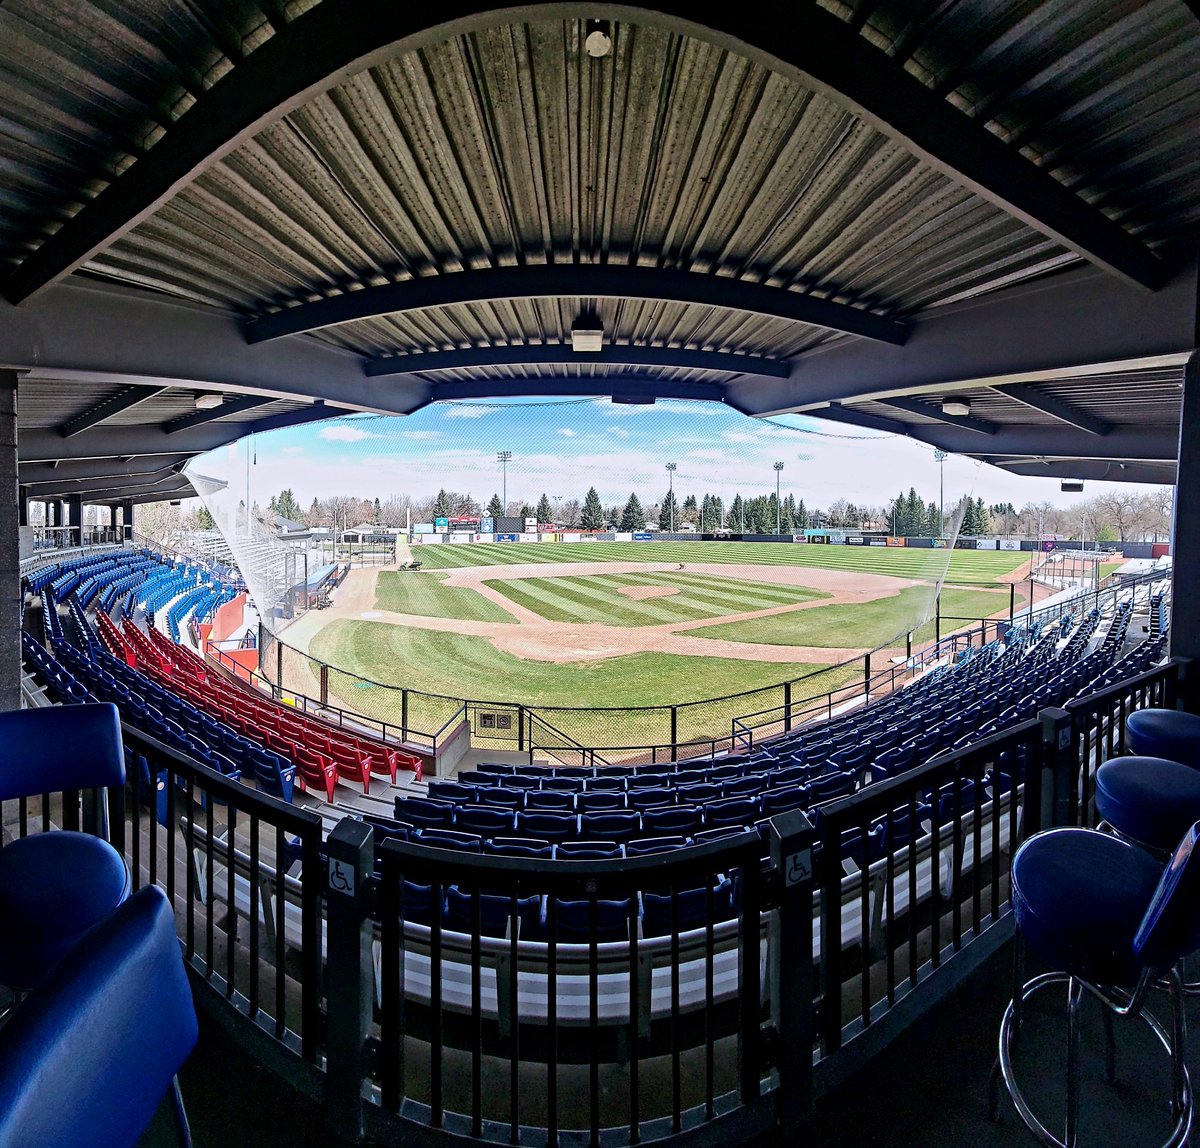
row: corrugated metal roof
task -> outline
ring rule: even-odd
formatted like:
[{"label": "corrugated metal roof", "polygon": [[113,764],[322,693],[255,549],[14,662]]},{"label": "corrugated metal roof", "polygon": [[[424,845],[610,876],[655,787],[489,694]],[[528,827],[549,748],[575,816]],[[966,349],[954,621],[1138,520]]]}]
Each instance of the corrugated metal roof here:
[{"label": "corrugated metal roof", "polygon": [[[583,21],[557,18],[476,28],[386,60],[349,78],[256,133],[85,263],[85,274],[252,316],[372,286],[504,266],[600,264],[674,269],[784,287],[888,316],[911,317],[1079,262],[1079,256],[951,177],[835,99],[712,43],[647,22],[614,24],[612,55],[596,61],[583,52]],[[826,3],[823,7],[979,127],[1126,229],[1169,255],[1200,235],[1200,23],[1179,0],[951,0],[932,6],[903,1]],[[262,0],[12,0],[0,8],[0,266],[13,267],[168,133],[198,98],[312,4]],[[347,322],[312,336],[367,358],[562,341],[577,313],[595,311],[613,343],[743,353],[783,362],[852,336],[722,307],[637,298],[589,299],[569,276],[561,297],[460,303]],[[1166,427],[1178,420],[1177,377],[1145,372],[1048,381],[1047,393],[1101,419]],[[722,382],[730,376],[713,370],[570,365],[440,371],[435,378],[474,381],[608,376]],[[52,383],[22,385],[22,426],[50,429],[120,391],[108,378],[84,395]],[[1054,426],[1056,420],[1000,390],[971,391],[972,412],[998,425]],[[106,419],[116,427],[182,416],[193,398],[170,391]],[[883,403],[850,404],[918,428],[939,422]],[[285,402],[226,417],[231,427],[304,406]]]}]

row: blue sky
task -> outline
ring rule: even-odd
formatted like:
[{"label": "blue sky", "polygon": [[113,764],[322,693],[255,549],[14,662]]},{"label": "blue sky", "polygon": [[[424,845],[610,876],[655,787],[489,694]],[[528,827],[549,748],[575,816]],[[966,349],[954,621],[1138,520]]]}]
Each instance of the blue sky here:
[{"label": "blue sky", "polygon": [[[618,406],[605,399],[442,402],[408,417],[354,416],[254,436],[250,480],[253,499],[264,505],[272,495],[290,486],[301,505],[337,493],[384,500],[391,494],[430,497],[441,488],[467,493],[484,502],[501,489],[500,449],[513,451],[508,468],[508,498],[535,503],[540,496],[582,499],[593,484],[606,504],[623,503],[634,490],[645,501],[656,502],[667,490],[666,462],[676,462],[676,496],[717,494],[726,499],[774,491],[774,462],[782,461],[781,490],[822,509],[840,497],[860,505],[886,505],[895,494],[913,484],[926,500],[938,497],[938,467],[931,449],[915,441],[801,416],[753,420],[717,403],[664,401],[652,406]],[[1082,496],[1060,494],[1058,481],[1013,476],[970,459],[951,457],[945,464],[945,498],[948,506],[964,492],[994,502],[1072,504]],[[200,466],[209,473],[227,472],[241,488],[245,481],[246,446],[243,442],[211,453]],[[1083,498],[1116,484],[1088,482]]]}]

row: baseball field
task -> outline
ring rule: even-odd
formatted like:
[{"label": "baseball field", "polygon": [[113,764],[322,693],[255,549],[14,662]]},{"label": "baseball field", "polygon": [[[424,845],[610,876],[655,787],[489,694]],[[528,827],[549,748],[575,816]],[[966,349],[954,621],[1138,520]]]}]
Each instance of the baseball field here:
[{"label": "baseball field", "polygon": [[[400,560],[420,559],[421,569],[371,568],[352,571],[328,610],[308,613],[285,632],[285,643],[330,668],[328,689],[350,708],[395,722],[399,687],[448,700],[409,696],[409,722],[438,725],[454,712],[456,698],[582,709],[684,706],[688,736],[702,736],[708,727],[727,728],[730,717],[765,705],[772,686],[795,679],[794,698],[816,696],[861,678],[865,653],[881,669],[902,652],[909,630],[917,643],[932,639],[935,586],[943,575],[942,618],[1007,617],[1011,597],[1018,608],[1026,602],[1028,555],[1017,553],[710,542],[570,543],[417,546]],[[312,661],[289,654],[297,673],[315,673]],[[646,719],[648,741],[661,736],[661,719]],[[638,720],[623,714],[623,725],[637,733]],[[943,634],[965,623],[944,622]]]}]

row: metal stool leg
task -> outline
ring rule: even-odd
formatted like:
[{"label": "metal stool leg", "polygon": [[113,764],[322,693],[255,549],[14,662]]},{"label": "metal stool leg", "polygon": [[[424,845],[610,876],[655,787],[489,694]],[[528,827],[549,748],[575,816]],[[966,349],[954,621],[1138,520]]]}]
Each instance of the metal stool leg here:
[{"label": "metal stool leg", "polygon": [[1075,1148],[1078,1136],[1080,1024],[1083,993],[1082,984],[1073,977],[1068,980],[1067,995],[1067,1051],[1066,1062],[1067,1084],[1067,1103],[1064,1142],[1067,1148]]}]

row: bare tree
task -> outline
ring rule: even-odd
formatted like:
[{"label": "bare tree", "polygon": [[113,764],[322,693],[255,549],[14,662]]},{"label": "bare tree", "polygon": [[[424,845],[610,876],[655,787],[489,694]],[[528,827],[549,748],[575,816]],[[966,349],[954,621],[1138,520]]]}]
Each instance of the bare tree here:
[{"label": "bare tree", "polygon": [[344,495],[333,495],[324,501],[323,506],[327,513],[336,539],[356,521],[361,516],[362,506],[362,500],[352,496]]},{"label": "bare tree", "polygon": [[1092,500],[1090,506],[1099,524],[1093,528],[1096,532],[1104,525],[1111,525],[1119,540],[1128,540],[1132,538],[1133,526],[1138,516],[1139,496],[1131,491],[1102,493]]}]

